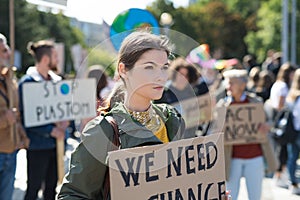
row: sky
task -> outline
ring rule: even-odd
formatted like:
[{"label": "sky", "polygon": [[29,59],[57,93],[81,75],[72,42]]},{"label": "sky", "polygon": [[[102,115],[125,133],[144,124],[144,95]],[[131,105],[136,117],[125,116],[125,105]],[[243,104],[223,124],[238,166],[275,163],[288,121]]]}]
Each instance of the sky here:
[{"label": "sky", "polygon": [[[148,5],[149,5],[156,0],[67,0],[67,7],[62,6],[62,7],[59,6],[58,8],[65,10],[64,12],[66,16],[74,17],[81,21],[83,21],[100,24],[102,23],[102,20],[104,20],[111,25],[116,16],[120,13],[130,8],[139,8],[144,9]],[[175,6],[176,7],[183,6],[187,6],[189,0],[172,0]],[[41,4],[45,4],[42,0],[27,0],[28,2]]]}]

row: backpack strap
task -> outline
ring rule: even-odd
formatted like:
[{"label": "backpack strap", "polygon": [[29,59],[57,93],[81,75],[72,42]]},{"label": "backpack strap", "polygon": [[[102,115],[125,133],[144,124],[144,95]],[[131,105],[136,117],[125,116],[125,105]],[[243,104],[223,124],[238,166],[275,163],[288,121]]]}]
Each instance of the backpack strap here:
[{"label": "backpack strap", "polygon": [[[113,137],[112,141],[113,145],[119,148],[121,146],[121,142],[120,142],[118,126],[115,120],[112,116],[107,115],[106,117],[105,115],[106,120],[110,123],[113,128]],[[105,174],[104,185],[103,196],[105,200],[108,200],[110,195],[110,188],[109,171],[109,167]],[[118,150],[113,148],[110,150]]]}]

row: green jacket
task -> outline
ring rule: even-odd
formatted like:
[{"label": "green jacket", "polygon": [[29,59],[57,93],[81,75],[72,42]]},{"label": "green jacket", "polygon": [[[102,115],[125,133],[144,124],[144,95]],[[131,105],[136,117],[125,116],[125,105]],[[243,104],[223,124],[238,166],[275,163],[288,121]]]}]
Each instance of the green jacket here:
[{"label": "green jacket", "polygon": [[[81,142],[72,154],[70,164],[70,168],[64,180],[60,191],[58,195],[58,200],[73,199],[71,200],[82,199],[95,199],[99,200],[103,199],[103,183],[105,178],[105,174],[107,170],[107,152],[112,149],[111,143],[113,134],[113,128],[106,119],[105,116],[98,116],[89,122],[83,131],[83,136]],[[119,130],[119,137],[122,149],[148,145],[153,145],[162,143],[152,132],[137,122],[133,121],[122,104],[118,104],[106,115],[111,115],[117,122]],[[168,136],[170,141],[187,138],[184,133],[184,122],[179,113],[172,107],[166,104],[152,105],[156,112],[163,120],[166,126]]]}]

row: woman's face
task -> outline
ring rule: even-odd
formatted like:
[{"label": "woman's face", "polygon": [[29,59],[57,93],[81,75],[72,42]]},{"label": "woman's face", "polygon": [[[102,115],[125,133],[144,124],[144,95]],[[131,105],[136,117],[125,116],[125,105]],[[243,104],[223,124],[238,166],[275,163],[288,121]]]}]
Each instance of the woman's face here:
[{"label": "woman's face", "polygon": [[289,75],[290,84],[291,84],[294,78],[295,71],[292,71]]},{"label": "woman's face", "polygon": [[143,101],[148,101],[160,99],[162,95],[168,76],[167,70],[169,65],[168,60],[167,53],[162,50],[149,50],[144,53],[137,61],[134,66],[130,71],[125,71],[125,73],[121,73],[121,75],[125,81],[128,94],[128,98],[132,100]]},{"label": "woman's face", "polygon": [[188,79],[188,69],[186,68],[182,68],[184,67],[180,68],[176,74],[176,76],[175,80],[177,89],[182,90],[189,84]]},{"label": "woman's face", "polygon": [[230,78],[226,80],[226,86],[227,94],[235,98],[237,98],[241,96],[245,90],[246,86],[246,83],[245,83],[239,79],[237,78]]}]

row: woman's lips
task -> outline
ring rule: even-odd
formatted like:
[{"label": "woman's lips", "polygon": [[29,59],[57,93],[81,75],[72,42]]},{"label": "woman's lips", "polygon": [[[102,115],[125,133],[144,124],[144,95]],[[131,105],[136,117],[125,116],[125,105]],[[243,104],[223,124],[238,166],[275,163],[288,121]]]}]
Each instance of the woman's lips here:
[{"label": "woman's lips", "polygon": [[159,90],[163,90],[165,88],[162,86],[157,86],[155,87],[154,88],[154,89]]}]

